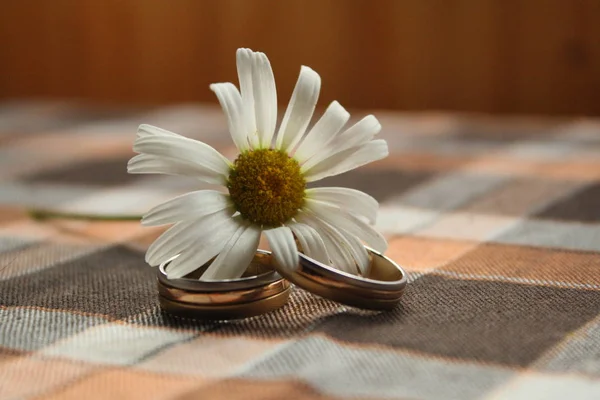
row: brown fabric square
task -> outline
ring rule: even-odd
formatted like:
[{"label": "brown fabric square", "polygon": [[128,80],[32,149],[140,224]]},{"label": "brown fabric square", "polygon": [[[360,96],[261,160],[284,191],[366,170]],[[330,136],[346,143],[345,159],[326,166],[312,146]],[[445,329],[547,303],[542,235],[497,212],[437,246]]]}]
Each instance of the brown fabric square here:
[{"label": "brown fabric square", "polygon": [[412,283],[408,288],[400,308],[392,312],[369,316],[350,314],[333,316],[315,329],[340,340],[357,343],[374,344],[414,350],[448,357],[524,367],[531,363],[570,332],[580,327],[595,316],[600,308],[600,291],[564,289],[489,281],[473,281],[452,279],[440,276],[427,275]]},{"label": "brown fabric square", "polygon": [[538,218],[544,218],[560,220],[568,220],[586,222],[600,222],[600,184],[594,184],[563,199],[535,215]]},{"label": "brown fabric square", "polygon": [[142,253],[120,246],[97,251],[45,269],[34,274],[15,277],[0,282],[0,304],[7,306],[33,306],[75,312],[82,312],[106,316],[110,318],[124,318],[158,306],[158,301],[156,297],[155,276],[156,270],[151,268],[146,264]]},{"label": "brown fabric square", "polygon": [[549,180],[529,178],[518,178],[490,192],[483,197],[469,204],[463,209],[470,212],[519,216],[529,214],[546,205],[567,194],[581,185],[574,182]]},{"label": "brown fabric square", "polygon": [[107,185],[116,185],[128,183],[139,179],[139,177],[127,173],[127,163],[129,158],[116,158],[114,159],[105,159],[80,162],[37,173],[24,178],[25,181],[34,182],[47,182],[69,184]]},{"label": "brown fabric square", "polygon": [[336,176],[323,179],[309,186],[316,187],[338,186],[357,189],[369,194],[381,202],[393,196],[400,194],[414,186],[424,182],[433,175],[426,172],[411,171],[387,170],[379,170],[366,168],[352,171]]}]

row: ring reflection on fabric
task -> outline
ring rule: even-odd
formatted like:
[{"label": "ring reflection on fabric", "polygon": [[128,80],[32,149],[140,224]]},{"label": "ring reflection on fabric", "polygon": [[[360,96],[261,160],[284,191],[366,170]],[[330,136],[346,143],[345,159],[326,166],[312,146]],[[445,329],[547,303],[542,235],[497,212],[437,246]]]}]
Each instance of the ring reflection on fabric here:
[{"label": "ring reflection on fabric", "polygon": [[260,315],[277,309],[286,304],[290,294],[290,283],[284,279],[273,269],[271,253],[263,250],[257,250],[256,255],[243,276],[238,279],[214,281],[201,281],[197,279],[210,264],[206,265],[184,278],[174,279],[167,279],[165,270],[169,262],[160,265],[158,272],[158,282],[159,300],[162,308],[172,314],[191,318],[202,319],[221,320],[245,318]]},{"label": "ring reflection on fabric", "polygon": [[297,270],[290,272],[276,267],[280,274],[291,282],[304,289],[325,298],[354,307],[373,310],[391,310],[398,304],[405,289],[407,282],[406,272],[391,259],[365,246],[371,258],[371,267],[367,277],[363,277],[347,273],[323,264],[300,253],[300,262]]}]

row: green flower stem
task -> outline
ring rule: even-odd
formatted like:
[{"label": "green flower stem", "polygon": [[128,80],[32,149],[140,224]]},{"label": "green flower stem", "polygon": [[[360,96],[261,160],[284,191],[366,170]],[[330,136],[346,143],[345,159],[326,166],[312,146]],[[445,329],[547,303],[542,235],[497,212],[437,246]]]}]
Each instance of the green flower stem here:
[{"label": "green flower stem", "polygon": [[75,213],[38,209],[29,209],[28,213],[34,220],[59,219],[72,219],[77,220],[100,221],[138,221],[143,217],[140,215],[101,215],[95,214]]}]

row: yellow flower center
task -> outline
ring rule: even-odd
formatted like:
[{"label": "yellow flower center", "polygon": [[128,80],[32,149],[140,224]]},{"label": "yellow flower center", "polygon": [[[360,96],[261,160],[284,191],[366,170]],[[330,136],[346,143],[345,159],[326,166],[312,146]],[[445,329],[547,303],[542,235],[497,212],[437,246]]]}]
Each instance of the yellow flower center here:
[{"label": "yellow flower center", "polygon": [[306,182],[300,171],[300,167],[297,161],[282,151],[270,149],[259,149],[241,153],[235,161],[230,173],[227,186],[231,197],[237,209],[244,218],[256,224],[272,227],[279,226],[295,216],[297,212],[304,204]]}]

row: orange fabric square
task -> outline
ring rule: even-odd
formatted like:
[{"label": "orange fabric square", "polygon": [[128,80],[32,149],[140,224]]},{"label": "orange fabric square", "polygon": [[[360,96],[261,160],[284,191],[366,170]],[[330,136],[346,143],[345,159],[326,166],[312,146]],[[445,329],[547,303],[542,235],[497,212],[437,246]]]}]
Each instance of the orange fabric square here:
[{"label": "orange fabric square", "polygon": [[484,276],[496,277],[500,276],[515,279],[523,279],[525,284],[527,280],[538,280],[542,283],[566,283],[600,285],[600,259],[596,253],[578,252],[544,248],[536,248],[496,244],[484,244],[460,259],[444,266],[443,270],[466,274],[471,274],[477,277]]},{"label": "orange fabric square", "polygon": [[401,237],[390,240],[388,249],[385,254],[399,264],[408,271],[424,271],[442,266],[463,255],[477,246],[477,242],[445,240],[427,238]]},{"label": "orange fabric square", "polygon": [[0,384],[0,399],[27,398],[49,392],[85,375],[90,373],[97,368],[89,364],[65,360],[43,359],[38,359],[32,356],[16,357],[0,364],[3,372]]},{"label": "orange fabric square", "polygon": [[138,368],[151,371],[178,374],[192,374],[207,377],[225,376],[246,363],[258,358],[285,342],[278,340],[264,340],[245,337],[226,337],[206,335],[191,341],[175,345],[139,364]]},{"label": "orange fabric square", "polygon": [[77,400],[84,399],[88,400],[121,399],[137,400],[160,399],[173,399],[204,383],[201,379],[194,377],[177,376],[136,371],[132,369],[111,369],[92,374],[85,378],[71,384],[64,388],[41,398],[40,400]]}]

